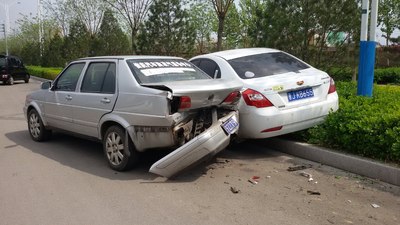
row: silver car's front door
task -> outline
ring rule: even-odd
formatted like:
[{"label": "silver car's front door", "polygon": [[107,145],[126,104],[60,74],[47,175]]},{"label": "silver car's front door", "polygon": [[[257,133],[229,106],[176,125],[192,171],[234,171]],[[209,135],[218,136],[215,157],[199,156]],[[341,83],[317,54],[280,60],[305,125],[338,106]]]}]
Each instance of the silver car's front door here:
[{"label": "silver car's front door", "polygon": [[102,116],[112,111],[117,98],[116,85],[116,62],[91,62],[88,66],[80,86],[79,91],[73,93],[71,104],[73,105],[73,115],[74,131],[89,136],[98,137],[98,124]]},{"label": "silver car's front door", "polygon": [[64,130],[73,131],[72,116],[72,108],[71,104],[78,80],[85,65],[85,63],[75,63],[70,65],[65,69],[61,75],[57,77],[51,89],[46,93],[45,100],[43,104],[44,115],[49,126],[59,128]]}]

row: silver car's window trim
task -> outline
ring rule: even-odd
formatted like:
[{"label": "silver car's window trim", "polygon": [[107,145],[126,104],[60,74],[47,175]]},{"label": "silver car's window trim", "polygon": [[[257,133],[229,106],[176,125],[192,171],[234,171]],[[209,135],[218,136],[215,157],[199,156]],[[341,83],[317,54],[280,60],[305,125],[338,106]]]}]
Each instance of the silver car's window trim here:
[{"label": "silver car's window trim", "polygon": [[[99,61],[95,60],[97,61],[90,61],[88,64],[84,74],[83,75],[82,81],[80,87],[80,92],[85,93],[107,94],[115,94],[116,88],[115,86],[116,82],[116,66],[117,66],[115,61]],[[100,88],[100,91],[91,91],[83,90],[83,87],[85,83],[85,79],[87,76],[91,65],[95,64],[99,64],[100,63],[108,64],[105,73],[106,75],[109,71],[110,72],[114,73],[114,90],[112,93],[103,91],[104,87],[104,82],[106,78],[107,75],[104,76],[102,82],[102,84]],[[114,71],[110,71],[110,69],[112,66],[113,63],[114,65]]]},{"label": "silver car's window trim", "polygon": [[74,62],[69,64],[57,77],[54,82],[52,88],[53,91],[59,91],[61,90],[57,89],[57,85],[60,79],[70,67],[79,64],[83,64],[83,66],[76,82],[75,89],[73,90],[62,90],[60,91],[75,92],[80,82],[80,79],[82,75],[83,71],[87,70],[86,69],[86,62],[84,61],[77,61],[79,62]]}]

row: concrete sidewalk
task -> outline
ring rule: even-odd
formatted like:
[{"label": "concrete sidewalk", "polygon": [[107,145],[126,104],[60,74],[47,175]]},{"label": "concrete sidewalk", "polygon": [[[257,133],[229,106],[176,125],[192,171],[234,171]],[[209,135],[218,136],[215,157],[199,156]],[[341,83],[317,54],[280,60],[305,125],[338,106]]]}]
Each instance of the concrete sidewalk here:
[{"label": "concrete sidewalk", "polygon": [[298,142],[277,138],[266,139],[264,143],[269,148],[279,151],[302,158],[327,165],[350,172],[389,183],[395,185],[400,186],[400,168],[398,167],[385,164],[369,159],[344,153],[321,147],[318,147],[310,144]]}]

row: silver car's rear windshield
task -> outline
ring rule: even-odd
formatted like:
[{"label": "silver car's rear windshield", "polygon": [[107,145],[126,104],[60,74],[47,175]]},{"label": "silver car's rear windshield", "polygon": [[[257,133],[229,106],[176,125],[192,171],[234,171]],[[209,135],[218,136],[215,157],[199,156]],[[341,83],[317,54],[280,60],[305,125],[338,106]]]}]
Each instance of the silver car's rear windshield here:
[{"label": "silver car's rear windshield", "polygon": [[298,72],[301,70],[309,68],[309,66],[293,57],[289,55],[282,52],[275,52],[271,53],[266,53],[242,57],[229,60],[228,61],[240,78],[244,79],[248,79],[268,76],[286,73],[289,72]]},{"label": "silver car's rear windshield", "polygon": [[206,79],[213,79],[202,71],[198,69],[192,64],[187,61],[178,59],[133,59],[131,60],[127,60],[128,65],[139,83],[141,84],[152,83],[157,83],[175,81],[191,80]]}]

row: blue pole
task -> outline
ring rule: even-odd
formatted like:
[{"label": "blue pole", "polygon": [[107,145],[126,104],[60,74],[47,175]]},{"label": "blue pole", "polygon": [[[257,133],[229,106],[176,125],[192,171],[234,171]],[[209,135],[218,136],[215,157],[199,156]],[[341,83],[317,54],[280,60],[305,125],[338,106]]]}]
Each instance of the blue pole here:
[{"label": "blue pole", "polygon": [[375,63],[376,33],[378,10],[378,6],[379,0],[371,0],[371,4],[370,35],[369,41],[367,41],[368,32],[367,31],[368,24],[369,6],[369,0],[363,0],[362,3],[361,33],[360,38],[360,58],[358,76],[358,82],[357,95],[372,97],[373,88],[374,70]]},{"label": "blue pole", "polygon": [[358,82],[357,95],[372,97],[373,85],[374,74],[375,58],[375,54],[376,42],[374,41],[361,41],[360,44],[360,58],[358,74]]}]

